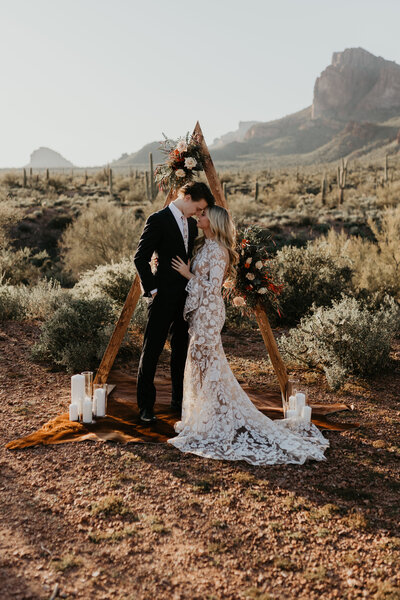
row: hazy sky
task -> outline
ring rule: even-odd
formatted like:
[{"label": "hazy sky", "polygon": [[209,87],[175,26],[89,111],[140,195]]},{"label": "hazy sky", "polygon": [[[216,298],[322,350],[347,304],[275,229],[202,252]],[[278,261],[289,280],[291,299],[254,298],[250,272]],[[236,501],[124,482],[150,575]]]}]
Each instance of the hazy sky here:
[{"label": "hazy sky", "polygon": [[22,166],[28,162],[32,151],[41,146],[49,146],[79,166],[99,165],[139,149],[147,142],[162,139],[162,132],[173,138],[192,130],[198,118],[210,145],[215,137],[237,128],[239,120],[267,121],[294,112],[311,104],[315,79],[330,62],[333,52],[360,46],[373,53],[400,64],[399,24],[400,20],[400,0],[203,0],[199,2],[175,0],[0,0],[0,37],[1,63],[0,122],[1,128],[0,167]]}]

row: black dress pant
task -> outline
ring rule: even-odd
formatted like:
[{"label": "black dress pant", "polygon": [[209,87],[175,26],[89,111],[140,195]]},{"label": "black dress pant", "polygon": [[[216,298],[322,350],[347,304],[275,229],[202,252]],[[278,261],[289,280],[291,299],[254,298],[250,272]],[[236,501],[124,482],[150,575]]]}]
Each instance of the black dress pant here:
[{"label": "black dress pant", "polygon": [[171,334],[171,369],[172,391],[172,402],[178,405],[182,403],[183,389],[183,379],[188,346],[188,325],[182,316],[187,293],[183,290],[178,290],[173,293],[168,290],[162,290],[148,303],[148,320],[145,331],[142,352],[140,359],[137,380],[137,399],[139,410],[153,408],[156,398],[156,390],[154,384],[154,378],[159,357],[163,349],[169,332]]}]

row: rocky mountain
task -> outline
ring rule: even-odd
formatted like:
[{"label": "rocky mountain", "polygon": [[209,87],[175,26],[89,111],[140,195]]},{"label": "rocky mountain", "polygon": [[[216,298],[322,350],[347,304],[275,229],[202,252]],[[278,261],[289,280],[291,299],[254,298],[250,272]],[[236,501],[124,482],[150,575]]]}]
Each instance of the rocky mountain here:
[{"label": "rocky mountain", "polygon": [[[312,105],[300,111],[273,121],[265,122],[250,121],[240,122],[237,130],[216,138],[210,148],[214,162],[222,166],[246,164],[270,165],[309,164],[316,162],[329,162],[345,156],[362,156],[380,149],[390,153],[400,152],[400,65],[376,56],[361,48],[350,48],[340,52],[334,52],[331,63],[315,81]],[[163,156],[158,150],[158,142],[152,142],[135,153],[123,156],[112,164],[126,166],[142,166],[148,164],[148,154],[152,151],[155,164],[163,160]]]},{"label": "rocky mountain", "polygon": [[29,168],[69,168],[74,166],[71,162],[66,159],[59,153],[49,148],[45,147],[41,147],[31,153],[30,162],[26,166]]},{"label": "rocky mountain", "polygon": [[235,142],[211,147],[213,158],[217,163],[246,162],[268,162],[294,164],[329,161],[356,153],[360,155],[387,145],[390,152],[400,152],[400,143],[393,144],[400,130],[400,65],[376,56],[361,48],[352,48],[333,53],[332,62],[316,79],[312,106],[293,114],[274,121],[253,124],[246,132],[240,144]]},{"label": "rocky mountain", "polygon": [[332,62],[315,81],[312,111],[312,118],[330,118],[346,121],[350,120],[375,122],[384,120],[400,114],[400,65],[376,56],[361,48],[351,48],[344,51],[333,53]]},{"label": "rocky mountain", "polygon": [[242,142],[244,139],[248,131],[251,127],[260,122],[256,121],[249,121],[243,122],[241,121],[237,130],[227,133],[218,138],[215,138],[210,148],[217,148],[223,146],[228,143],[235,142]]}]

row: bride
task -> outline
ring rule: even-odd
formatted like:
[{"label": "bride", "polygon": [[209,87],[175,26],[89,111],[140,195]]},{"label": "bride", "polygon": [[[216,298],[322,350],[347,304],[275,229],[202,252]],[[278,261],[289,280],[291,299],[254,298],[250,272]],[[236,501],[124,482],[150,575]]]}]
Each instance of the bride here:
[{"label": "bride", "polygon": [[308,423],[294,430],[289,428],[289,421],[281,420],[273,421],[258,410],[241,387],[230,369],[223,348],[220,334],[225,320],[225,304],[220,289],[227,276],[233,273],[237,258],[235,250],[235,228],[228,212],[220,206],[212,206],[203,210],[198,220],[198,226],[203,230],[204,236],[198,240],[191,267],[179,258],[171,260],[173,268],[189,280],[186,289],[188,293],[183,314],[189,325],[190,343],[185,367],[182,418],[175,426],[177,436],[167,441],[182,451],[214,459],[243,460],[255,465],[264,465],[288,463],[303,464],[307,459],[325,460],[324,451],[330,445],[314,424]]}]

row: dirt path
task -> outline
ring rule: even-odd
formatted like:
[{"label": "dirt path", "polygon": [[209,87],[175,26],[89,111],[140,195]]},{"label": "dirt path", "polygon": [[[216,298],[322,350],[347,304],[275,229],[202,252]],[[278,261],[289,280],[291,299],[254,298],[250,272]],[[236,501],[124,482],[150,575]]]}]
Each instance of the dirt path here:
[{"label": "dirt path", "polygon": [[[0,432],[0,599],[49,599],[57,583],[59,597],[89,600],[142,599],[292,599],[369,598],[393,600],[400,597],[398,570],[400,543],[398,524],[400,443],[397,431],[400,419],[400,344],[394,349],[395,371],[371,383],[348,383],[340,395],[327,392],[323,376],[305,371],[295,375],[307,382],[309,396],[326,402],[343,401],[354,405],[354,412],[341,413],[339,418],[362,423],[359,429],[346,433],[325,432],[331,443],[326,462],[297,466],[253,467],[246,464],[207,460],[183,454],[166,445],[123,445],[86,442],[8,452],[3,445],[10,440],[30,432],[68,407],[69,376],[30,362],[29,350],[38,333],[36,324],[5,323],[0,330]],[[253,358],[266,355],[257,332],[224,334],[224,345],[236,375],[256,385],[275,386],[275,378],[267,361]],[[133,372],[135,363],[122,365]]]}]

